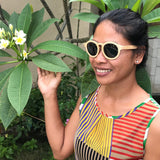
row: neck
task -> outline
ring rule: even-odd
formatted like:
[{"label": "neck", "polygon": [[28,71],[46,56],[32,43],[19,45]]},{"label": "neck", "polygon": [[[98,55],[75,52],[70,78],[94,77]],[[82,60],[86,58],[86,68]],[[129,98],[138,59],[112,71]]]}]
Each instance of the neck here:
[{"label": "neck", "polygon": [[124,81],[120,81],[119,83],[107,85],[102,85],[101,88],[102,93],[105,93],[102,95],[105,95],[111,97],[115,99],[119,99],[124,97],[128,97],[130,93],[131,94],[135,92],[136,90],[136,93],[138,88],[140,89],[139,85],[137,83],[136,78],[132,78],[134,77],[130,78],[129,79]]}]

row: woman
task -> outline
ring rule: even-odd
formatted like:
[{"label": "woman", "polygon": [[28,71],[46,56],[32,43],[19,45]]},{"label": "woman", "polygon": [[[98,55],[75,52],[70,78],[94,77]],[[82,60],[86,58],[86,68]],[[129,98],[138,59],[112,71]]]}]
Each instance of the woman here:
[{"label": "woman", "polygon": [[[86,50],[89,55],[89,59],[98,81],[100,85],[97,90],[90,94],[82,101],[80,96],[77,105],[68,123],[65,127],[62,122],[60,116],[57,99],[57,89],[61,79],[61,73],[55,73],[43,70],[38,67],[38,84],[44,99],[45,105],[45,116],[47,136],[55,158],[60,159],[65,159],[75,150],[75,159],[79,160],[120,159],[131,159],[160,160],[160,127],[159,123],[160,119],[159,106],[148,93],[147,93],[137,84],[135,74],[137,68],[145,65],[148,53],[148,48],[147,23],[141,19],[140,15],[128,9],[119,9],[103,14],[96,22],[93,34],[93,39],[86,43]],[[80,107],[80,114],[79,111],[79,105]]]}]

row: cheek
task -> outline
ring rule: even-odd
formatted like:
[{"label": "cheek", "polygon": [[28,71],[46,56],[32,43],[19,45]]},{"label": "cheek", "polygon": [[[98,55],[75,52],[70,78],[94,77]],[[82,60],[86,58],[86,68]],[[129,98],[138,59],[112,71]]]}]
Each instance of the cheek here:
[{"label": "cheek", "polygon": [[94,58],[90,57],[89,56],[89,60],[91,64],[92,65],[94,61]]}]

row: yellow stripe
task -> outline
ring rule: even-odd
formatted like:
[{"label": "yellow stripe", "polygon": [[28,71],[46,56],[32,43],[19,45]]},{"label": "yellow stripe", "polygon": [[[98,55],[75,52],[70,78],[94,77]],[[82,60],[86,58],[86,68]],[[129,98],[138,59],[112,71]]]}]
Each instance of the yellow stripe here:
[{"label": "yellow stripe", "polygon": [[[82,124],[81,128],[78,129],[77,136],[82,138],[80,139],[85,141],[83,142],[85,143],[94,150],[100,154],[106,157],[109,157],[111,147],[112,133],[113,124],[113,120],[112,118],[108,118],[104,116],[101,115],[96,108],[94,98],[95,98],[95,94],[91,94],[93,95],[90,97],[88,97],[88,99],[84,105],[81,111],[81,117],[80,124]],[[94,116],[92,115],[95,114]]]},{"label": "yellow stripe", "polygon": [[111,141],[113,121],[113,119],[109,119],[105,117],[101,116],[101,119],[96,126],[90,133],[86,138],[85,143],[89,144],[87,145],[89,146],[95,150],[99,153],[105,156],[105,157],[109,157],[111,146]]}]

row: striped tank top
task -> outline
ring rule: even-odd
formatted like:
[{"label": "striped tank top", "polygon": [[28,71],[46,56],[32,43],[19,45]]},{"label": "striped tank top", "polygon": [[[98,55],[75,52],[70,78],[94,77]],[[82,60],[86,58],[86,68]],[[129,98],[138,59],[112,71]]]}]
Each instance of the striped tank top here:
[{"label": "striped tank top", "polygon": [[80,122],[75,136],[74,143],[75,156],[76,160],[123,160],[127,159],[138,160],[143,159],[145,146],[149,127],[156,114],[160,111],[160,107],[158,103],[151,97],[127,113],[123,115],[119,116],[112,116],[108,117],[101,112],[96,105],[96,97],[97,91],[96,91],[84,98],[80,106]]}]

